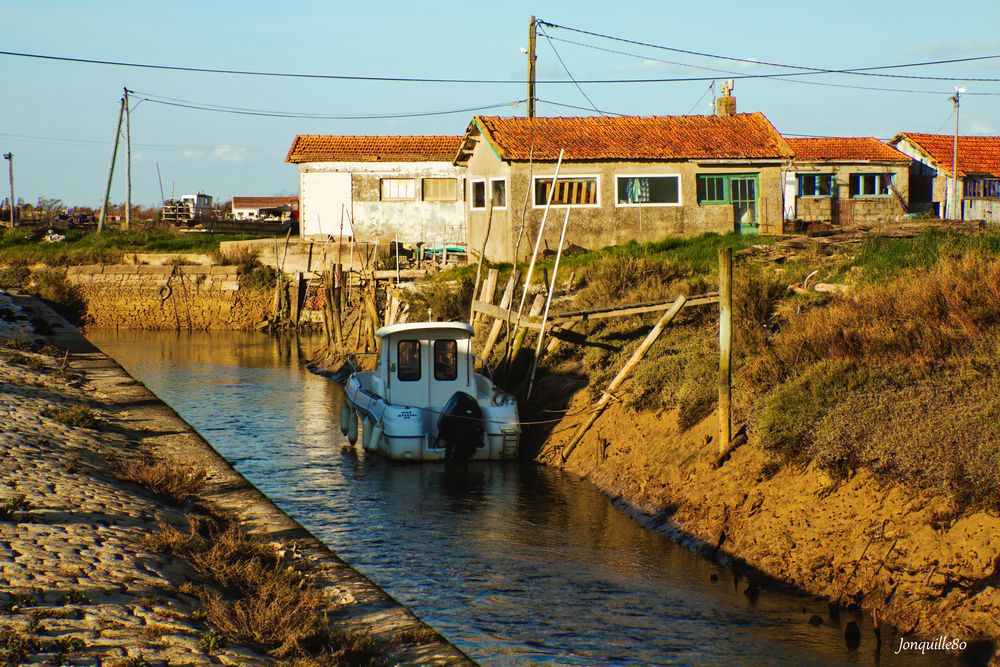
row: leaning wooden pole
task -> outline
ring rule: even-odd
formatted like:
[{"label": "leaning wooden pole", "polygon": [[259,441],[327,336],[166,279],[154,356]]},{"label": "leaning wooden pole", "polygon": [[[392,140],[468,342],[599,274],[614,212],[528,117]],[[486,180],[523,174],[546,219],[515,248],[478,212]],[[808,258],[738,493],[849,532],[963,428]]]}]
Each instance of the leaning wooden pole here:
[{"label": "leaning wooden pole", "polygon": [[563,247],[567,230],[571,208],[567,207],[554,263],[551,281],[549,285],[543,313],[541,328],[537,338],[535,351],[532,361],[525,401],[530,399],[534,384],[538,365],[541,354],[550,307],[553,296]]},{"label": "leaning wooden pole", "polygon": [[600,416],[616,390],[626,380],[648,351],[657,340],[665,328],[683,308],[687,300],[686,296],[679,296],[668,311],[666,311],[633,354],[625,365],[603,393],[587,422],[579,427],[573,437],[563,449],[561,456],[564,463],[590,428]]},{"label": "leaning wooden pole", "polygon": [[120,103],[120,108],[115,137],[113,145],[105,194],[98,222],[97,233],[102,232],[107,219],[107,215],[114,170],[124,114],[125,104],[125,100],[123,96]]},{"label": "leaning wooden pole", "polygon": [[731,248],[720,248],[718,252],[719,264],[719,370],[718,378],[719,398],[718,410],[720,431],[719,448],[720,453],[726,450],[732,438],[732,415],[731,411],[732,385],[731,355],[732,349],[732,265],[733,261]]}]

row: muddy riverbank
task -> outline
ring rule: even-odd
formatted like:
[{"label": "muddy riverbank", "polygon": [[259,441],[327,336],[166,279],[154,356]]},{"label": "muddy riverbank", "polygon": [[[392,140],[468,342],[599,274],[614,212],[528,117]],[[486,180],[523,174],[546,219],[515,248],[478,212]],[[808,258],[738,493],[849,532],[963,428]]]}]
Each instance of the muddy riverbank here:
[{"label": "muddy riverbank", "polygon": [[[0,339],[8,342],[0,357],[4,418],[0,436],[6,450],[3,493],[0,636],[3,650],[20,662],[92,665],[135,664],[273,664],[264,641],[250,646],[206,623],[204,558],[169,556],[148,537],[177,537],[200,522],[232,520],[251,538],[234,538],[265,560],[278,559],[278,568],[294,571],[315,595],[332,637],[349,638],[377,658],[375,664],[471,664],[470,660],[369,580],[352,569],[244,479],[179,416],[39,301],[25,297],[9,297],[0,291]],[[182,462],[187,471],[204,471],[204,484],[179,505],[121,479],[122,458],[135,455]],[[233,603],[233,617],[253,606]],[[277,651],[292,659],[295,651]]]},{"label": "muddy riverbank", "polygon": [[[646,526],[747,573],[748,590],[755,579],[782,582],[830,600],[841,600],[840,609],[861,606],[882,623],[882,645],[898,647],[900,640],[912,636],[958,638],[966,644],[965,659],[971,664],[998,664],[996,645],[1000,632],[1000,515],[984,510],[956,516],[945,498],[883,482],[862,471],[845,481],[833,480],[815,466],[773,466],[773,459],[751,443],[739,448],[723,466],[715,468],[717,420],[714,414],[686,432],[677,427],[677,413],[634,411],[617,402],[602,416],[565,463],[559,453],[581,417],[571,417],[553,428],[554,435],[541,445],[538,460],[573,472],[593,482]],[[568,402],[568,414],[584,412],[590,399],[580,390]],[[845,619],[826,613],[821,623],[845,625]],[[862,645],[875,646],[874,631],[863,635]],[[561,390],[542,383],[540,395]]]}]

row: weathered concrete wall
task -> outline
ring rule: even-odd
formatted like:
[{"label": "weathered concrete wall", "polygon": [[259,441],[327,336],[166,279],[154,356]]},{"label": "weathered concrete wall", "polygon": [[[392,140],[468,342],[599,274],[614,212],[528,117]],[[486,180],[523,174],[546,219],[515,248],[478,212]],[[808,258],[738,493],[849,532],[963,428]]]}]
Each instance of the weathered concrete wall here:
[{"label": "weathered concrete wall", "polygon": [[[401,242],[412,243],[424,241],[431,245],[436,240],[447,242],[463,241],[465,237],[464,169],[445,162],[349,162],[335,163],[314,162],[300,164],[300,214],[304,217],[303,236],[340,236],[342,210],[353,217],[353,228],[357,238],[366,241],[380,239],[384,242],[398,238]],[[451,201],[424,201],[424,178],[456,178],[456,199]],[[386,179],[414,179],[415,187],[413,199],[382,201],[381,180]],[[342,193],[333,194],[334,181],[350,175],[350,192],[348,198]],[[350,237],[350,222],[343,220],[344,236]],[[307,180],[312,188],[304,187]]]},{"label": "weathered concrete wall", "polygon": [[[708,232],[727,233],[735,231],[734,208],[728,204],[699,204],[697,197],[697,174],[752,174],[758,176],[758,220],[780,223],[782,200],[780,164],[719,165],[680,161],[665,162],[585,162],[563,163],[559,176],[597,176],[599,190],[597,206],[571,208],[567,242],[590,249],[621,244],[629,241],[650,242],[673,236],[692,236]],[[535,177],[553,176],[555,163],[503,163],[484,140],[478,144],[467,166],[466,201],[470,201],[469,184],[478,179],[503,178],[507,179],[507,207],[500,209],[467,209],[468,240],[471,251],[480,252],[487,228],[490,229],[485,255],[492,260],[509,261],[514,258],[515,246],[520,260],[530,254],[544,211],[544,206],[535,206],[529,189]],[[616,205],[616,177],[631,175],[662,175],[675,174],[680,175],[680,203],[676,205],[654,205],[632,206]],[[542,239],[553,250],[558,244],[565,207],[553,207]],[[523,210],[524,230],[519,246],[517,240],[522,223]]]},{"label": "weathered concrete wall", "polygon": [[[833,165],[818,163],[810,164],[796,172],[801,175],[834,173],[836,182],[836,197],[796,197],[796,218],[803,221],[831,223],[837,225],[867,225],[894,221],[906,212],[903,202],[909,202],[910,184],[909,164],[888,165],[866,164]],[[881,174],[892,173],[894,187],[899,197],[893,194],[878,196],[851,197],[850,180],[852,174]]]},{"label": "weathered concrete wall", "polygon": [[273,290],[266,288],[241,288],[237,267],[115,265],[111,266],[91,265],[71,267],[67,270],[67,280],[86,306],[85,323],[94,326],[115,328],[205,330],[209,329],[252,330],[269,315],[273,298]]}]

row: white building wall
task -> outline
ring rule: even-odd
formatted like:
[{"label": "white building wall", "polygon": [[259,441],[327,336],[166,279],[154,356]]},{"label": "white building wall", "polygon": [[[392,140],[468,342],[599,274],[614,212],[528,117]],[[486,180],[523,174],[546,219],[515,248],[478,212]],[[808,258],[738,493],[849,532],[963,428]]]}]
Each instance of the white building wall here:
[{"label": "white building wall", "polygon": [[[435,241],[465,243],[465,168],[453,166],[450,162],[345,162],[331,163],[300,163],[300,227],[302,236],[340,235],[341,206],[352,217],[357,238],[362,241],[398,239],[408,243],[424,241],[432,245]],[[415,199],[402,201],[382,201],[380,181],[384,178],[412,178],[416,180]],[[456,199],[452,201],[423,201],[423,178],[456,178]],[[345,219],[344,235],[350,234],[350,226]]]}]

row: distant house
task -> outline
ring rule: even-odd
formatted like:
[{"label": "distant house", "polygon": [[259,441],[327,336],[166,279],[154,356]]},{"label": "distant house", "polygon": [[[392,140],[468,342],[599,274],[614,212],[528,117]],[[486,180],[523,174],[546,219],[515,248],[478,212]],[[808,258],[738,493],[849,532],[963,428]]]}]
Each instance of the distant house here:
[{"label": "distant house", "polygon": [[785,178],[785,218],[812,222],[825,222],[837,225],[865,224],[894,219],[908,211],[910,187],[909,176],[911,158],[873,137],[824,137],[820,138],[788,138],[787,142],[795,152],[795,159]]},{"label": "distant house", "polygon": [[946,219],[984,220],[993,223],[1000,223],[1000,137],[974,136],[959,136],[957,148],[957,177],[959,181],[958,208],[953,210],[954,177],[953,156],[955,149],[954,135],[947,135],[900,132],[889,143],[913,159],[911,175],[911,197],[915,210],[928,210]]},{"label": "distant house", "polygon": [[350,235],[351,222],[358,238],[365,240],[398,238],[401,242],[461,242],[465,236],[463,169],[451,164],[462,137],[454,136],[356,136],[300,135],[295,138],[285,161],[299,166],[300,234],[304,237],[318,237]]},{"label": "distant house", "polygon": [[298,210],[298,197],[291,196],[273,197],[245,196],[233,196],[231,204],[231,217],[236,220],[245,220],[278,219],[283,221],[291,219]]},{"label": "distant house", "polygon": [[[533,118],[477,116],[470,122],[454,163],[467,167],[467,223],[470,249],[495,260],[509,261],[529,256],[550,192],[554,210],[544,235],[549,248],[557,246],[564,208],[571,208],[568,241],[589,248],[682,235],[739,230],[748,233],[780,231],[781,219],[781,172],[794,156],[787,143],[761,113],[735,114],[722,116]],[[566,150],[557,181],[552,183],[560,148]]]}]

